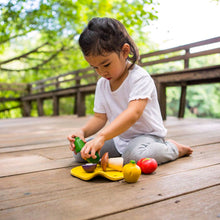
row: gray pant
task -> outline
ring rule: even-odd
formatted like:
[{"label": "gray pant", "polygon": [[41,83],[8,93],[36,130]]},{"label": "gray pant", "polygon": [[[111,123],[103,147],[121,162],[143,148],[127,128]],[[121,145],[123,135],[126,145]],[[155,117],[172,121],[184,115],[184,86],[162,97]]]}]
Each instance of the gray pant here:
[{"label": "gray pant", "polygon": [[[122,155],[118,152],[112,139],[105,142],[105,143],[100,152],[100,156],[102,157],[102,156],[105,152],[109,152],[109,156],[110,158],[115,157],[120,157],[122,156],[124,160],[124,164],[126,164],[130,162],[130,160],[134,160],[137,162],[139,159],[144,158],[154,158],[157,162],[159,164],[174,160],[178,158],[178,149],[173,143],[166,141],[162,138],[157,137],[152,135],[141,135],[131,140],[126,148],[126,150]],[[77,162],[86,162],[81,157],[80,153],[76,154],[78,155],[74,155]]]}]

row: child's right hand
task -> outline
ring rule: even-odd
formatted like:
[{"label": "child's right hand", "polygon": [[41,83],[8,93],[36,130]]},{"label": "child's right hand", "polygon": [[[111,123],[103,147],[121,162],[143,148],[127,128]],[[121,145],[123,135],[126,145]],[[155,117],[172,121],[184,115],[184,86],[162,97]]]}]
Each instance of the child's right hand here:
[{"label": "child's right hand", "polygon": [[69,140],[70,144],[70,150],[74,152],[76,154],[74,142],[75,142],[75,137],[79,137],[81,139],[86,143],[84,135],[84,132],[80,130],[81,131],[77,131],[73,133],[73,134],[68,136],[67,139]]}]

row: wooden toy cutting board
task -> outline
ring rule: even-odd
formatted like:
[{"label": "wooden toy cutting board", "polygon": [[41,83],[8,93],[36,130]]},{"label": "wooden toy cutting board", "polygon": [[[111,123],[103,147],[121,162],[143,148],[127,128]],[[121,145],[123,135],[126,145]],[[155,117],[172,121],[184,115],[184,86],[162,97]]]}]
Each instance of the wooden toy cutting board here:
[{"label": "wooden toy cutting board", "polygon": [[123,179],[123,173],[119,171],[112,170],[111,168],[107,168],[106,171],[103,171],[100,165],[98,164],[94,172],[90,173],[85,172],[82,166],[78,166],[72,169],[71,170],[71,175],[72,175],[83,180],[89,180],[99,175],[104,177],[108,179],[113,181],[117,181]]}]

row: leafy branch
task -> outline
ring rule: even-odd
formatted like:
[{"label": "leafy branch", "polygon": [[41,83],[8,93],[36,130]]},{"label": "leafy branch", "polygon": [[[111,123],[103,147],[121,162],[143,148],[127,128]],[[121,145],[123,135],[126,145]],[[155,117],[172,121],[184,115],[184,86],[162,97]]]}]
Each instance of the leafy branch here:
[{"label": "leafy branch", "polygon": [[32,50],[31,50],[28,52],[18,56],[12,58],[7,60],[3,61],[0,62],[0,65],[12,62],[13,61],[18,60],[22,58],[24,58],[31,54],[32,53],[36,52],[37,51],[44,46],[48,44],[48,42],[44,43],[41,45]]},{"label": "leafy branch", "polygon": [[[40,59],[43,61],[39,64],[35,65],[35,66],[23,69],[11,69],[5,68],[0,66],[0,70],[10,72],[15,71],[20,72],[22,71],[37,70],[39,69],[51,61],[56,57],[58,56],[58,54],[64,51],[67,51],[74,48],[73,46],[66,48],[64,47],[66,46],[62,46],[59,50],[55,51],[48,59]],[[14,58],[13,61],[17,59],[15,59],[15,58],[19,59],[24,58],[24,57],[28,59],[27,55],[28,55],[36,51],[34,50],[33,49],[31,53],[31,51],[27,53]],[[11,62],[12,60],[11,58],[9,62]],[[40,48],[39,46],[38,49]],[[35,49],[37,49],[36,47]],[[41,46],[42,48],[42,45]]]}]

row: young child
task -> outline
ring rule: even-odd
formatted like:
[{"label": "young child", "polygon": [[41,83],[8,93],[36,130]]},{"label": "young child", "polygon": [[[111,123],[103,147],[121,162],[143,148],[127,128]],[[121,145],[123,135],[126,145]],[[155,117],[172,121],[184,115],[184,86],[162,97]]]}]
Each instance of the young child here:
[{"label": "young child", "polygon": [[[122,156],[124,159],[124,164],[128,163],[131,159],[137,161],[142,158],[150,157],[155,159],[159,164],[174,160],[185,155],[190,155],[193,151],[190,147],[180,144],[172,140],[165,141],[165,137],[167,132],[163,124],[159,107],[155,85],[149,74],[142,68],[135,63],[139,57],[138,51],[136,46],[132,39],[128,34],[124,26],[118,20],[109,18],[93,18],[89,23],[80,36],[79,40],[79,44],[86,60],[96,71],[102,77],[98,80],[95,94],[94,111],[94,116],[81,128],[68,137],[70,144],[70,150],[75,151],[74,141],[77,136],[81,138],[86,143],[81,152],[75,155],[76,161],[83,162],[87,158],[96,158],[95,152],[99,152],[101,157],[105,152],[109,152],[109,157],[118,157]],[[86,142],[85,138],[98,133],[92,140]],[[108,120],[109,124],[105,126]]]}]

